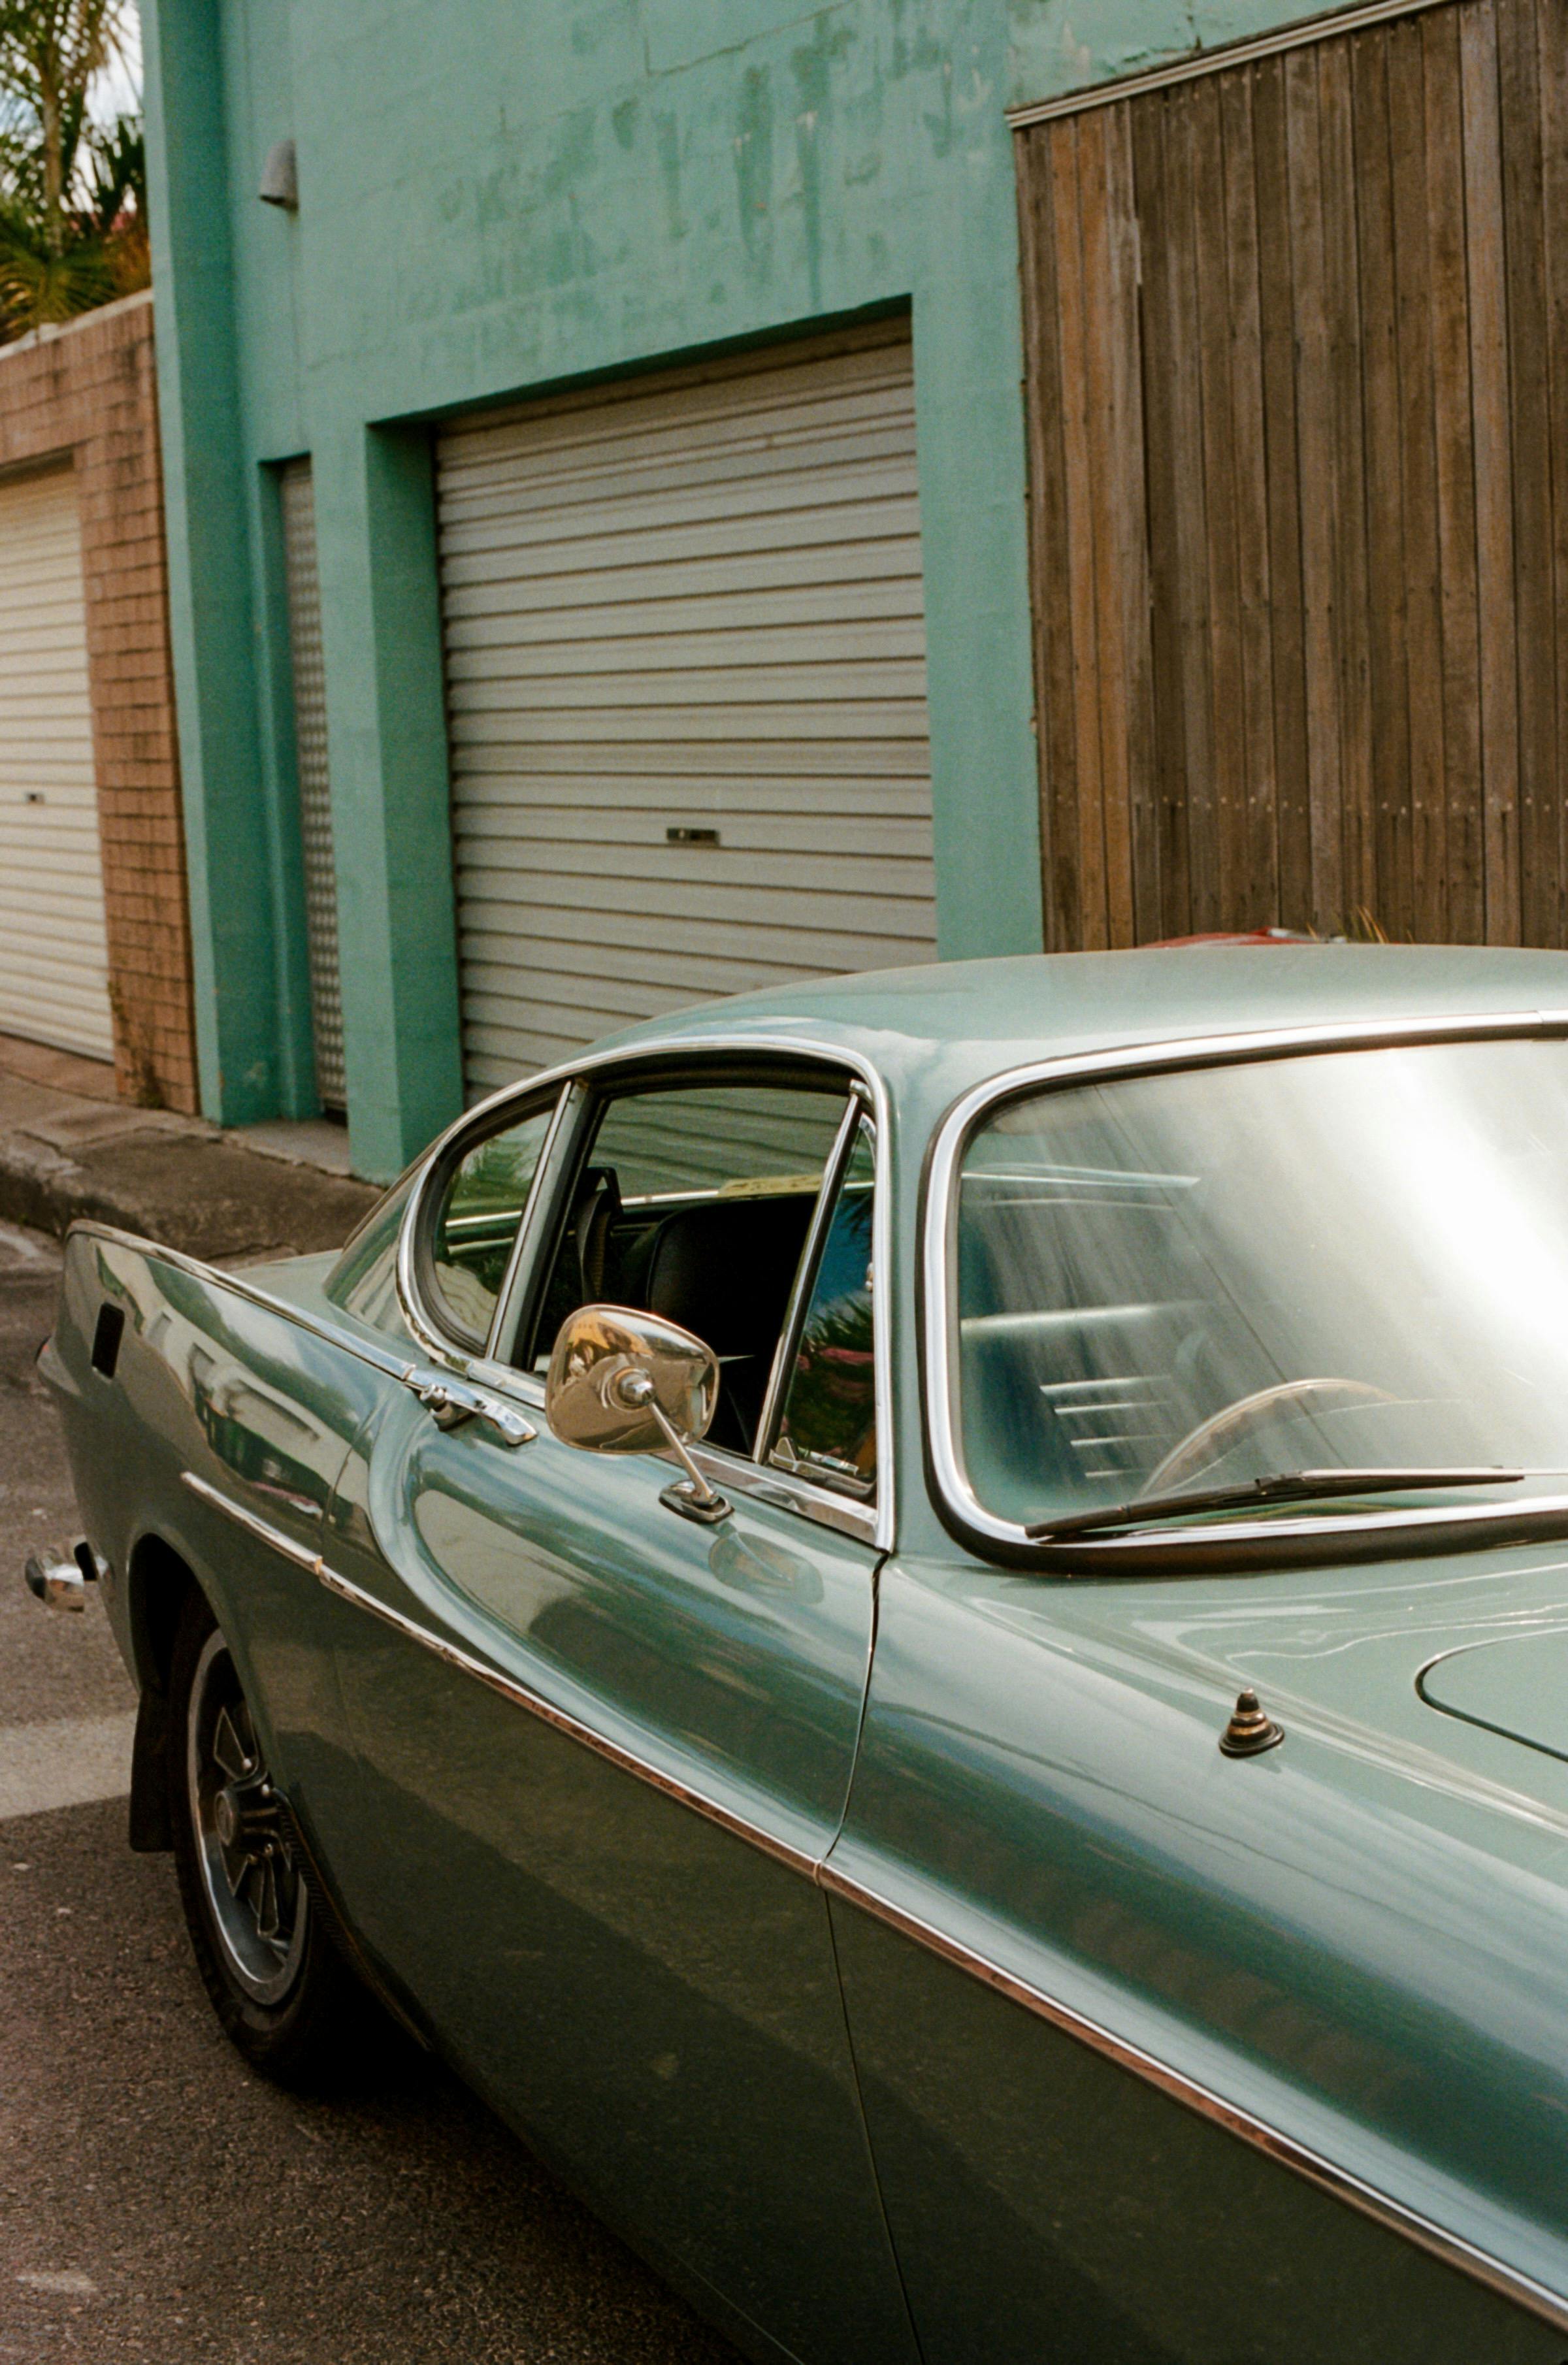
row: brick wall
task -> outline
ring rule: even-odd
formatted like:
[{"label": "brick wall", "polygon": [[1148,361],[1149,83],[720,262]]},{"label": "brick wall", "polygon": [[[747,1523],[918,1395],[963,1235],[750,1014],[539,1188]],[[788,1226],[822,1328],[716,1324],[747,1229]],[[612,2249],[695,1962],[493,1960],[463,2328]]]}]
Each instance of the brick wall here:
[{"label": "brick wall", "polygon": [[118,1088],[122,1098],[190,1112],[197,1106],[189,929],[169,633],[151,292],[126,298],[71,324],[0,349],[0,471],[52,456],[73,456],[82,536],[92,707]]}]

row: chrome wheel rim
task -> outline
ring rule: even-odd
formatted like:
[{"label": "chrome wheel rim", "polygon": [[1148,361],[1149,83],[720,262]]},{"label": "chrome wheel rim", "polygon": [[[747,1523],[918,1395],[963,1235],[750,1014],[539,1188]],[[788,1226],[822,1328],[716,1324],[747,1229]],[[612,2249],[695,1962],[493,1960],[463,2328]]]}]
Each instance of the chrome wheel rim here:
[{"label": "chrome wheel rim", "polygon": [[273,1788],[227,1642],[216,1631],[203,1647],[192,1682],[186,1732],[187,1791],[200,1877],[227,1969],[246,1995],[260,2004],[276,2005],[287,1994],[298,1972],[306,1944],[307,1898],[280,1803]]}]

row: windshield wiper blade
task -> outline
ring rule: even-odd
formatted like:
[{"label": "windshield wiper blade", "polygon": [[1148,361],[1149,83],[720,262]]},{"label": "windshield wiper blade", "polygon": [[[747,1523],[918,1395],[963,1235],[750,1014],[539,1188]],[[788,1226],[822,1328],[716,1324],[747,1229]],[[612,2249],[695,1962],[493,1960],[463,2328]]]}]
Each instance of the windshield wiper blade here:
[{"label": "windshield wiper blade", "polygon": [[1098,1530],[1135,1526],[1178,1513],[1265,1508],[1281,1502],[1303,1502],[1345,1495],[1519,1484],[1527,1474],[1520,1469],[1373,1467],[1341,1467],[1276,1474],[1240,1484],[1205,1489],[1176,1489],[1027,1526],[1024,1532],[1031,1541],[1049,1542]]}]

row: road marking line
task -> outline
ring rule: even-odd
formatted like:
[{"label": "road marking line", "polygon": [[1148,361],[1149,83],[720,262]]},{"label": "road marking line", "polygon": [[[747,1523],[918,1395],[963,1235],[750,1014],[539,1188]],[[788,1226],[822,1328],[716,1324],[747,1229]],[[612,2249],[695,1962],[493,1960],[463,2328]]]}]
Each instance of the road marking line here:
[{"label": "road marking line", "polygon": [[134,1713],[124,1713],[100,1718],[62,1720],[0,1729],[0,1822],[69,1807],[115,1799],[129,1793]]},{"label": "road marking line", "polygon": [[28,1261],[55,1264],[61,1261],[56,1250],[35,1240],[23,1232],[8,1225],[0,1223],[0,1248],[8,1250]]},{"label": "road marking line", "polygon": [[54,2271],[39,2271],[21,2270],[17,2273],[16,2281],[26,2287],[52,2295],[84,2298],[97,2298],[98,2286],[85,2274],[73,2270]]}]

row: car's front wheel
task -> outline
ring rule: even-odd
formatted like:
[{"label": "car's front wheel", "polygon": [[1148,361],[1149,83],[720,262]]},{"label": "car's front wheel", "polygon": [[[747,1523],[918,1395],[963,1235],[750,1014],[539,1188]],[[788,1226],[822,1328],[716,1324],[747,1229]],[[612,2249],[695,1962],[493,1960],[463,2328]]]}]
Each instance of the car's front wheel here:
[{"label": "car's front wheel", "polygon": [[367,2002],[311,1901],[288,1813],[275,1791],[230,1647],[204,1597],[193,1588],[185,1602],[175,1641],[170,1680],[170,1812],[183,1907],[205,1986],[227,2034],[258,2069],[283,2083],[306,2086],[318,2079],[337,2052],[349,2012]]}]

